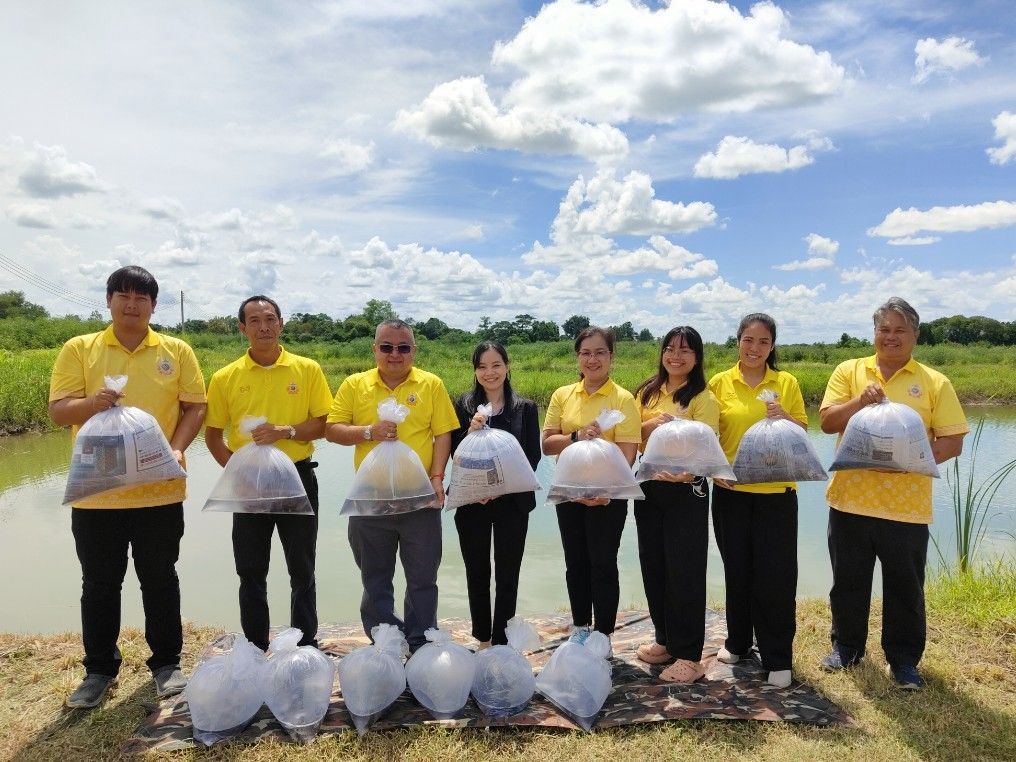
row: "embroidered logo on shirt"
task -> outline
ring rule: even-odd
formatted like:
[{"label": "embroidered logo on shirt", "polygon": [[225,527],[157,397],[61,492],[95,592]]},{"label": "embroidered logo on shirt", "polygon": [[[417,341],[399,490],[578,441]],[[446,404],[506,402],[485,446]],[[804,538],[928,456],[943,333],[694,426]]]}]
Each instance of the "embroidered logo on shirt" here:
[{"label": "embroidered logo on shirt", "polygon": [[162,375],[172,375],[174,368],[172,363],[167,357],[159,357],[156,362],[157,371]]},{"label": "embroidered logo on shirt", "polygon": [[406,404],[410,406],[415,406],[419,399],[415,393],[411,393],[406,400]]},{"label": "embroidered logo on shirt", "polygon": [[287,392],[292,395],[297,394],[299,390],[298,386],[295,381],[291,381],[287,387]]},{"label": "embroidered logo on shirt", "polygon": [[239,393],[244,394],[249,393],[251,388],[250,385],[240,385],[238,389]]},{"label": "embroidered logo on shirt", "polygon": [[921,387],[915,383],[909,387],[908,391],[909,395],[916,398],[921,396],[922,392]]}]

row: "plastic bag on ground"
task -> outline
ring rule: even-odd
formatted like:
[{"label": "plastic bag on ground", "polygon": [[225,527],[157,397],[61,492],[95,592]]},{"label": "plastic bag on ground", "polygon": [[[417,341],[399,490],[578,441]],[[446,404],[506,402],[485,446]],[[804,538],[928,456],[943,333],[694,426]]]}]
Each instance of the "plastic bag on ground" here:
[{"label": "plastic bag on ground", "polygon": [[[153,416],[137,407],[118,404],[92,416],[81,426],[75,438],[63,503],[67,505],[79,500],[122,487],[186,477],[157,421]],[[121,393],[127,384],[128,376],[105,376],[105,387]]]},{"label": "plastic bag on ground", "polygon": [[[623,453],[614,443],[599,437],[595,439],[577,441],[567,446],[559,455],[552,483],[549,489],[547,502],[554,504],[585,498],[593,499],[598,498],[629,498],[644,499],[644,495]],[[625,419],[624,413],[617,410],[604,410],[595,419],[604,433]]]},{"label": "plastic bag on ground", "polygon": [[209,746],[237,735],[244,730],[264,704],[258,688],[258,676],[266,660],[263,652],[240,635],[235,634],[230,651],[199,663],[182,694],[189,706],[195,741]]},{"label": "plastic bag on ground", "polygon": [[[402,441],[383,441],[374,447],[363,460],[352,481],[340,514],[362,516],[389,515],[410,512],[433,505],[436,495],[428,474],[416,452]],[[398,403],[394,397],[390,397],[378,404],[379,420],[401,423],[411,414],[409,408]]]},{"label": "plastic bag on ground", "polygon": [[[734,474],[740,484],[798,481],[823,481],[828,479],[828,475],[823,468],[805,430],[796,424],[784,419],[763,418],[748,429],[743,436],[738,448],[733,465]],[[757,397],[764,402],[776,401],[776,394],[770,390],[765,390]]]},{"label": "plastic bag on ground", "polygon": [[884,398],[879,402],[868,405],[857,412],[849,419],[829,470],[874,469],[918,473],[936,478],[940,476],[923,421],[918,413],[908,406]]},{"label": "plastic bag on ground", "polygon": [[650,435],[640,462],[637,477],[639,482],[655,479],[659,475],[665,473],[675,474],[685,472],[702,477],[715,477],[731,481],[736,479],[719,442],[718,438],[711,427],[699,421],[678,418],[658,426]]},{"label": "plastic bag on ground", "polygon": [[471,692],[477,704],[485,714],[498,717],[508,717],[519,713],[527,706],[537,688],[531,665],[521,653],[534,650],[540,646],[539,636],[534,626],[517,616],[508,621],[506,629],[508,645],[495,645],[476,653],[476,669]]},{"label": "plastic bag on ground", "polygon": [[409,687],[417,701],[437,720],[450,719],[460,716],[469,696],[475,673],[475,655],[463,646],[453,641],[449,633],[436,629],[427,629],[424,635],[429,642],[418,649],[406,664],[406,676]]},{"label": "plastic bag on ground", "polygon": [[610,644],[607,636],[594,630],[583,644],[568,641],[557,647],[547,664],[536,679],[536,690],[563,713],[585,730],[590,731],[612,688],[611,667],[609,662]]},{"label": "plastic bag on ground", "polygon": [[258,686],[262,698],[293,740],[302,743],[310,742],[316,735],[329,706],[334,682],[335,666],[330,658],[313,646],[297,646],[304,634],[298,628],[288,628],[274,638],[269,645],[269,658],[260,671]]},{"label": "plastic bag on ground", "polygon": [[372,628],[373,644],[355,649],[340,660],[337,668],[340,688],[343,700],[359,735],[363,735],[371,724],[381,717],[406,689],[406,678],[404,660],[409,651],[404,635],[396,626],[384,623]]},{"label": "plastic bag on ground", "polygon": [[[452,470],[446,506],[449,510],[468,504],[498,497],[506,494],[539,490],[540,485],[524,452],[517,439],[506,431],[485,426],[481,429],[467,434],[456,449],[452,459]],[[492,413],[492,406],[486,403],[476,410],[489,418]]]},{"label": "plastic bag on ground", "polygon": [[[293,461],[283,452],[272,444],[262,445],[250,442],[233,453],[201,510],[209,512],[296,514],[313,516],[313,510]],[[258,426],[268,421],[263,417],[244,417],[239,427],[247,436]]]}]

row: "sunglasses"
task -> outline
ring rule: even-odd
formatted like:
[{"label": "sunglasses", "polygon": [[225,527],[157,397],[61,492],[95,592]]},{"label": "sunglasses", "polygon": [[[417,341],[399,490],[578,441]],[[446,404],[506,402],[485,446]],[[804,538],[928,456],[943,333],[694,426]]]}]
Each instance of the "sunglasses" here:
[{"label": "sunglasses", "polygon": [[413,345],[407,344],[402,344],[394,345],[390,343],[381,343],[376,346],[382,354],[390,354],[396,350],[399,354],[406,355],[410,354],[414,349]]}]

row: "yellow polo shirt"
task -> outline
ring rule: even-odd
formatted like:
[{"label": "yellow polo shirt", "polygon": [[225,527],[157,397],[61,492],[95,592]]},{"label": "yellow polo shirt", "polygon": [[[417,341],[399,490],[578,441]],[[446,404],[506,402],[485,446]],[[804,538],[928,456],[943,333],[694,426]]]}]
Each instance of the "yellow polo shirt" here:
[{"label": "yellow polo shirt", "polygon": [[[49,401],[86,397],[105,387],[104,376],[124,375],[128,377],[123,404],[137,407],[154,416],[167,439],[171,439],[181,416],[180,402],[205,403],[205,383],[193,351],[184,341],[149,330],[147,336],[133,352],[128,350],[119,342],[110,326],[101,332],[74,337],[65,343],[57,357],[51,378]],[[186,494],[186,480],[181,478],[112,490],[74,503],[75,508],[133,508],[158,506],[182,501]],[[72,442],[80,427],[72,426]]]},{"label": "yellow polo shirt", "polygon": [[[298,425],[309,419],[327,415],[331,407],[332,395],[322,369],[316,361],[287,352],[284,347],[273,366],[264,367],[253,361],[248,353],[214,373],[208,386],[208,408],[204,424],[227,432],[226,446],[234,452],[252,440],[240,431],[239,424],[245,416],[267,417],[270,423],[278,425]],[[314,450],[314,443],[282,438],[274,444],[296,462],[310,457]]]},{"label": "yellow polo shirt", "polygon": [[[661,390],[657,397],[648,404],[641,393],[635,398],[641,417],[641,424],[653,419],[661,413],[666,412],[676,417],[705,423],[718,433],[719,427],[719,404],[715,396],[708,387],[691,399],[687,407],[682,407],[673,400],[674,391],[668,392]],[[640,444],[640,451],[644,452],[646,441]]]},{"label": "yellow polo shirt", "polygon": [[[808,421],[804,400],[797,379],[788,372],[774,370],[767,367],[765,375],[758,386],[752,387],[744,379],[738,363],[731,368],[716,374],[710,380],[708,386],[717,399],[720,408],[719,423],[720,443],[728,460],[732,464],[743,435],[752,425],[765,418],[766,405],[756,398],[762,391],[768,389],[776,392],[780,404],[789,415],[807,425]],[[796,482],[769,482],[745,485],[733,484],[733,490],[756,493],[773,493],[782,492],[789,488],[796,489]]]},{"label": "yellow polo shirt", "polygon": [[[394,389],[390,389],[382,380],[377,368],[348,376],[341,384],[332,403],[327,422],[363,426],[379,421],[377,410],[379,404],[390,396],[409,408],[411,412],[403,423],[398,425],[398,439],[412,448],[419,456],[429,474],[433,457],[434,437],[459,429],[459,424],[453,405],[442,380],[432,373],[413,367],[407,378]],[[375,441],[363,441],[355,444],[354,467],[358,468],[368,453],[379,443]]]},{"label": "yellow polo shirt", "polygon": [[[968,433],[969,427],[951,382],[941,373],[918,362],[912,358],[888,380],[883,378],[874,356],[845,361],[836,367],[828,383],[820,410],[856,398],[870,383],[880,383],[889,400],[912,407],[921,417],[929,436],[942,437]],[[832,478],[827,489],[827,499],[831,507],[844,512],[910,523],[930,524],[932,520],[932,477],[913,473],[885,473],[873,470],[857,469],[832,472]]]},{"label": "yellow polo shirt", "polygon": [[605,440],[620,443],[641,444],[641,420],[632,394],[609,379],[592,394],[587,393],[581,381],[556,389],[552,396],[548,406],[543,426],[543,430],[560,430],[563,434],[568,434],[592,423],[603,410],[616,409],[624,413],[626,419],[602,435]]}]

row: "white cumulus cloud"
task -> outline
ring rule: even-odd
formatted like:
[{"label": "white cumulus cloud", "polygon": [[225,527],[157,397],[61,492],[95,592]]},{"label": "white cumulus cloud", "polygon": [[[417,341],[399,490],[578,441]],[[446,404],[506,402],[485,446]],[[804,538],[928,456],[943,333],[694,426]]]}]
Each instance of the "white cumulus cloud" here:
[{"label": "white cumulus cloud", "polygon": [[929,245],[937,242],[942,239],[937,236],[902,236],[904,237],[893,238],[887,241],[888,245],[899,246],[916,246]]},{"label": "white cumulus cloud", "polygon": [[827,268],[835,266],[835,256],[839,249],[839,243],[831,239],[817,234],[811,233],[803,239],[808,245],[808,253],[816,255],[803,260],[797,260],[774,266],[774,269],[783,271],[806,270],[814,270]]},{"label": "white cumulus cloud", "polygon": [[28,153],[26,165],[21,172],[18,179],[18,188],[28,196],[39,198],[56,198],[105,191],[107,186],[100,182],[93,167],[85,162],[74,162],[68,159],[65,148],[60,145],[47,146],[36,143]]},{"label": "white cumulus cloud", "polygon": [[759,144],[746,137],[739,137],[728,135],[721,140],[715,153],[706,153],[699,158],[694,167],[695,177],[723,179],[733,179],[745,174],[782,172],[807,166],[815,162],[811,151],[831,149],[832,145],[828,139],[814,138],[806,144],[797,145],[787,149],[775,144]]},{"label": "white cumulus cloud", "polygon": [[868,235],[896,239],[900,239],[923,232],[935,233],[966,232],[1016,225],[1016,202],[1000,201],[971,205],[962,205],[947,207],[937,206],[927,210],[920,210],[912,207],[906,210],[898,208],[888,214],[880,224],[868,230]]},{"label": "white cumulus cloud", "polygon": [[952,36],[940,41],[934,38],[925,38],[918,41],[915,46],[915,73],[912,80],[916,83],[923,83],[932,76],[960,70],[975,65],[982,65],[987,60],[980,55],[974,46],[974,42],[957,36]]},{"label": "white cumulus cloud", "polygon": [[356,143],[347,139],[335,139],[327,142],[321,152],[321,156],[333,160],[335,170],[340,174],[354,174],[367,168],[373,162],[375,145],[373,141],[366,145]]},{"label": "white cumulus cloud", "polygon": [[988,148],[986,151],[992,164],[1004,165],[1016,157],[1016,114],[1008,111],[1003,111],[992,120],[995,130],[995,139],[1004,142],[1001,146]]},{"label": "white cumulus cloud", "polygon": [[56,228],[57,224],[56,218],[48,205],[38,204],[15,203],[9,205],[6,210],[6,216],[17,225],[23,227],[46,229]]}]

